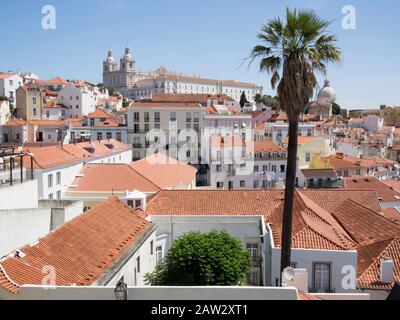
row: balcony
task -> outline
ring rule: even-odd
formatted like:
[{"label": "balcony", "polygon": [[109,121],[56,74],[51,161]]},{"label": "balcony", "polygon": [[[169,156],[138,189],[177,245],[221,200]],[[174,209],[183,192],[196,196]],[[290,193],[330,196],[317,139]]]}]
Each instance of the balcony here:
[{"label": "balcony", "polygon": [[231,177],[235,176],[236,174],[236,170],[234,169],[228,169],[227,175]]},{"label": "balcony", "polygon": [[134,148],[142,148],[142,144],[140,143],[133,143],[132,146]]}]

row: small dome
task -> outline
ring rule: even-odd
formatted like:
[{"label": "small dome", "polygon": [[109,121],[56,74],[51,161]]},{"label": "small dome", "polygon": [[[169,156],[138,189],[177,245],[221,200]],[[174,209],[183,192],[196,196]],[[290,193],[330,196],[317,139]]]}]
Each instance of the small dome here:
[{"label": "small dome", "polygon": [[330,81],[329,80],[325,80],[324,86],[320,91],[318,95],[318,100],[324,100],[329,102],[332,103],[336,101],[336,94],[334,90],[330,85]]},{"label": "small dome", "polygon": [[133,57],[130,52],[130,48],[126,48],[125,50],[125,54],[124,55],[123,60],[128,61],[133,61]]},{"label": "small dome", "polygon": [[110,49],[108,52],[108,56],[106,60],[106,63],[109,64],[115,64],[115,60],[112,55],[112,51]]}]

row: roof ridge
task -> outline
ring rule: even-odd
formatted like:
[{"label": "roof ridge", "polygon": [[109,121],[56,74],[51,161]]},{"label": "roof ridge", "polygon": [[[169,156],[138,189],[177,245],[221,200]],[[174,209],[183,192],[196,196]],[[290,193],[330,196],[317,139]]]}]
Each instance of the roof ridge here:
[{"label": "roof ridge", "polygon": [[388,247],[392,245],[394,241],[400,239],[400,237],[393,237],[395,238],[390,238],[372,243],[367,245],[361,246],[358,248],[365,248],[363,247],[373,246],[383,242],[388,242],[388,243],[384,248],[369,265],[359,277],[356,277],[359,279],[365,275],[369,270],[373,268],[375,263],[379,262],[382,258],[383,254],[384,254]]},{"label": "roof ridge", "polygon": [[148,178],[131,166],[131,164],[126,164],[127,166],[128,167],[133,171],[142,177],[147,181],[149,182],[158,189],[160,190],[158,191],[162,191],[163,189]]}]

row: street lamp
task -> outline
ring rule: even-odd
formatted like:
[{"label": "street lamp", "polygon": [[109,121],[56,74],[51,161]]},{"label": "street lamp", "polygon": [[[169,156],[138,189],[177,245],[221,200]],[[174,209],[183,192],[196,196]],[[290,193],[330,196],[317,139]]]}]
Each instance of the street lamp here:
[{"label": "street lamp", "polygon": [[116,300],[127,300],[128,288],[127,284],[121,279],[118,283],[114,291],[115,297],[116,295]]}]

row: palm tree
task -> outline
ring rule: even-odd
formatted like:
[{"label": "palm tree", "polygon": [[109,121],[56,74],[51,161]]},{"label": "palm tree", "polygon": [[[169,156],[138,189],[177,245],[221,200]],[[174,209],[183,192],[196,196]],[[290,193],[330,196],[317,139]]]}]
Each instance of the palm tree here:
[{"label": "palm tree", "polygon": [[281,271],[291,265],[292,214],[297,164],[298,123],[300,116],[308,105],[312,96],[317,83],[315,72],[326,73],[326,63],[340,63],[341,55],[340,49],[335,46],[336,37],[326,32],[330,22],[320,19],[313,10],[293,10],[286,9],[286,21],[276,18],[269,21],[262,28],[257,37],[262,43],[254,47],[249,58],[251,63],[256,60],[260,60],[259,68],[261,72],[267,72],[272,74],[271,83],[273,89],[277,88],[281,110],[286,111],[289,123],[289,134],[287,167],[282,230],[281,253]]}]

